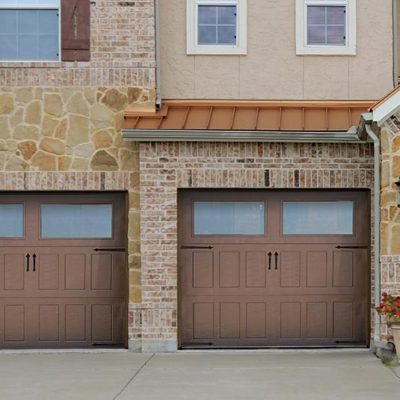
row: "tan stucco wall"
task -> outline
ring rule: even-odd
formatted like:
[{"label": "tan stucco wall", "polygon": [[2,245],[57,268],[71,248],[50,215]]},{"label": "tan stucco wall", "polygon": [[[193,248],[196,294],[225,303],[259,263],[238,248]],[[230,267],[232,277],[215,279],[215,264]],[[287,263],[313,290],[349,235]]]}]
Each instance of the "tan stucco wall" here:
[{"label": "tan stucco wall", "polygon": [[393,82],[392,17],[392,0],[357,0],[357,56],[296,56],[295,25],[295,0],[248,0],[248,51],[246,56],[186,56],[186,0],[161,0],[161,75],[162,94],[164,98],[213,98],[246,99],[378,99],[392,89]]}]

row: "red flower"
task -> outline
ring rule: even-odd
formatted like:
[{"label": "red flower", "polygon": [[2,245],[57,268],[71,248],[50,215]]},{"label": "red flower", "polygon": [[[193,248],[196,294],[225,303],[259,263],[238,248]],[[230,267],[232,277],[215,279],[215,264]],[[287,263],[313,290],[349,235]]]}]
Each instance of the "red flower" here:
[{"label": "red flower", "polygon": [[388,293],[387,292],[383,292],[382,295],[383,297],[387,297],[388,295]]},{"label": "red flower", "polygon": [[400,317],[400,311],[397,311],[396,310],[395,315]]}]

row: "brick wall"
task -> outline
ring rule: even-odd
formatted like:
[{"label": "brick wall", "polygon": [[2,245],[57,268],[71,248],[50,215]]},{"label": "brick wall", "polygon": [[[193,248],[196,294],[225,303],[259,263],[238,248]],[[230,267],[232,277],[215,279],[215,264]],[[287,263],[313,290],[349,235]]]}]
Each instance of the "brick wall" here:
[{"label": "brick wall", "polygon": [[130,305],[130,333],[131,346],[147,350],[176,349],[178,329],[177,312],[178,303],[177,290],[177,250],[178,246],[177,229],[177,188],[309,188],[313,189],[330,188],[373,188],[373,148],[369,145],[332,144],[228,143],[185,143],[140,143],[140,163],[141,259],[142,302]]},{"label": "brick wall", "polygon": [[28,63],[14,62],[8,63],[0,62],[0,79],[2,85],[13,86],[132,86],[150,89],[155,87],[155,46],[154,23],[154,0],[135,1],[128,5],[124,2],[116,0],[97,0],[91,4],[91,62],[76,62]]}]

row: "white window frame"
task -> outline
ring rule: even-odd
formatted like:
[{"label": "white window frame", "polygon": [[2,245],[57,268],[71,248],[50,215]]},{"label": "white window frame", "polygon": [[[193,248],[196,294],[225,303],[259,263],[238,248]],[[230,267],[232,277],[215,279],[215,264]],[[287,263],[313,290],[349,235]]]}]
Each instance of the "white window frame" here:
[{"label": "white window frame", "polygon": [[[356,55],[356,0],[296,0],[296,55]],[[307,45],[307,6],[346,6],[346,43],[344,46],[340,45]]]},{"label": "white window frame", "polygon": [[6,60],[0,60],[0,64],[7,63],[60,63],[61,59],[61,0],[57,1],[58,5],[57,6],[52,3],[46,3],[38,4],[33,1],[31,3],[23,4],[19,4],[11,3],[0,4],[0,10],[8,9],[21,10],[54,10],[58,10],[58,59],[50,60],[42,60],[38,59],[32,60],[12,60],[14,59]]},{"label": "white window frame", "polygon": [[[247,54],[247,0],[187,0],[187,55],[243,55]],[[221,6],[237,6],[237,40],[236,45],[198,45],[198,8],[200,5]]]}]

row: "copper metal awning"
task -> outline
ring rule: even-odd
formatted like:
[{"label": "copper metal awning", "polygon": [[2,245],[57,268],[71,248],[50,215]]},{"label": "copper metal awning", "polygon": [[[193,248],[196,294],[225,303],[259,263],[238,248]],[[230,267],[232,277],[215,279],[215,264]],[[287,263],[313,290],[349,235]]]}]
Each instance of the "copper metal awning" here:
[{"label": "copper metal awning", "polygon": [[329,133],[335,133],[340,136],[354,126],[358,125],[362,113],[367,112],[375,101],[244,101],[164,100],[161,110],[154,112],[149,112],[145,110],[135,109],[125,110],[124,138],[135,140],[157,140],[187,139],[194,135],[197,140],[209,140],[217,136],[222,140],[236,139],[243,136],[243,132],[247,132],[255,137],[259,137],[262,132],[287,132],[291,136],[295,133],[307,133],[311,138],[318,134],[323,136]]}]

